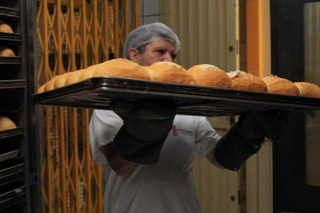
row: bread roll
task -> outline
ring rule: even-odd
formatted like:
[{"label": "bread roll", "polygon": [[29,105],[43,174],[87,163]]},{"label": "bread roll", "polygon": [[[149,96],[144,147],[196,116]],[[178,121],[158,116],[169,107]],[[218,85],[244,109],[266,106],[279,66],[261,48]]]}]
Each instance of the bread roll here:
[{"label": "bread roll", "polygon": [[16,124],[9,118],[4,116],[0,116],[0,131],[2,131],[10,129],[16,128]]},{"label": "bread roll", "polygon": [[313,97],[320,98],[320,87],[317,85],[311,83],[305,82],[294,82],[294,84],[299,90],[299,94],[300,96]]},{"label": "bread roll", "polygon": [[282,78],[279,77],[275,75],[272,75],[265,77],[262,79],[266,84],[268,89],[268,93],[272,93],[290,95],[298,95],[299,93],[299,91],[297,87],[289,80]]},{"label": "bread roll", "polygon": [[199,64],[201,65],[196,65],[188,69],[188,71],[193,78],[195,82],[196,85],[221,88],[230,88],[231,86],[231,80],[229,77],[226,72],[217,67],[213,65],[207,64]]},{"label": "bread roll", "polygon": [[154,81],[167,82],[177,83],[188,84],[195,84],[195,83],[191,75],[181,66],[175,63],[171,62],[157,62],[153,64],[149,67],[149,71],[151,75],[151,79]]},{"label": "bread roll", "polygon": [[54,77],[45,84],[44,91],[47,91],[55,89],[54,88],[54,82],[57,80],[58,76],[56,76]]},{"label": "bread roll", "polygon": [[7,24],[2,21],[0,23],[0,32],[9,33],[13,33],[13,31],[11,27]]},{"label": "bread roll", "polygon": [[93,73],[95,72],[97,68],[100,64],[96,64],[91,66],[90,66],[85,69],[82,71],[80,77],[79,75],[79,80],[78,80],[79,82],[90,78],[93,77]]},{"label": "bread roll", "polygon": [[45,84],[43,85],[42,86],[38,88],[37,92],[38,94],[44,92]]},{"label": "bread roll", "polygon": [[0,47],[0,56],[7,57],[14,57],[16,56],[14,52],[12,51],[13,50],[5,46],[1,46],[3,47]]},{"label": "bread roll", "polygon": [[151,80],[151,79],[150,75],[146,69],[138,64],[127,59],[119,58],[120,59],[115,59],[108,61],[105,62],[99,65],[95,71],[92,77],[108,76],[126,78],[138,79],[147,80]]},{"label": "bread roll", "polygon": [[65,84],[66,80],[71,73],[70,71],[69,73],[65,73],[61,75],[57,76],[57,78],[54,83],[54,89],[59,88],[65,86]]},{"label": "bread roll", "polygon": [[85,69],[80,69],[82,70],[75,71],[70,73],[67,78],[65,82],[65,85],[68,85],[73,84],[79,82],[79,80],[80,76]]},{"label": "bread roll", "polygon": [[230,88],[237,90],[243,90],[259,92],[267,92],[267,86],[263,80],[256,76],[242,71],[232,71],[228,73],[227,73],[232,80],[232,87]]}]

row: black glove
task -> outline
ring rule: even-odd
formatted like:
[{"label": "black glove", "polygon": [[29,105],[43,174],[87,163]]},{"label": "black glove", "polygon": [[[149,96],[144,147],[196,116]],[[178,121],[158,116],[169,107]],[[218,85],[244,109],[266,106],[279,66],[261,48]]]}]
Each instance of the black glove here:
[{"label": "black glove", "polygon": [[153,101],[132,102],[128,101],[117,101],[111,103],[110,108],[123,119],[124,124],[117,134],[114,140],[114,146],[117,153],[123,158],[129,161],[140,164],[153,164],[158,162],[163,144],[172,128],[173,122],[176,112],[176,106],[172,103],[161,103]]},{"label": "black glove", "polygon": [[278,142],[286,135],[288,127],[288,114],[284,112],[279,112],[270,111],[266,112],[250,112],[241,116],[236,124],[232,126],[226,135],[220,139],[215,149],[215,154],[217,162],[221,164],[225,168],[235,171],[239,169],[242,164],[251,156],[259,151],[266,136],[267,137],[274,142]]}]

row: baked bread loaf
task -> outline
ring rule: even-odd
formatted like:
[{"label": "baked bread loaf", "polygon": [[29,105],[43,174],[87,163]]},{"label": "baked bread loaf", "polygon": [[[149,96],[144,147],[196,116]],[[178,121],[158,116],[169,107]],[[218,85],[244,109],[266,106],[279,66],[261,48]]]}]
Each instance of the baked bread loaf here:
[{"label": "baked bread loaf", "polygon": [[41,93],[44,92],[45,84],[44,84],[38,88],[37,93]]},{"label": "baked bread loaf", "polygon": [[82,73],[85,69],[80,69],[82,70],[78,70],[70,73],[66,79],[65,84],[66,85],[74,84],[75,83],[79,82],[79,79]]},{"label": "baked bread loaf", "polygon": [[46,83],[45,82],[44,91],[49,91],[54,89],[54,82],[57,80],[58,76],[56,76],[54,77]]},{"label": "baked bread loaf", "polygon": [[0,131],[2,131],[10,129],[16,128],[16,124],[9,118],[4,116],[0,116]]},{"label": "baked bread loaf", "polygon": [[155,81],[166,82],[176,83],[187,84],[195,84],[195,83],[191,75],[181,66],[175,63],[171,62],[156,62],[147,68],[146,68],[149,72],[151,76],[151,80]]},{"label": "baked bread loaf", "polygon": [[215,66],[210,64],[199,64],[201,65],[196,65],[188,69],[188,73],[192,76],[194,80],[196,85],[206,86],[209,87],[226,88],[230,88],[231,86],[231,80],[227,74],[226,72]]},{"label": "baked bread loaf", "polygon": [[272,93],[290,95],[298,95],[299,93],[299,91],[297,87],[289,80],[282,78],[279,77],[275,75],[272,75],[265,77],[262,79],[266,84],[268,89],[268,93]]},{"label": "baked bread loaf", "polygon": [[93,77],[93,73],[95,72],[97,68],[100,64],[97,64],[90,66],[86,68],[82,71],[78,81],[79,82],[90,78]]},{"label": "baked bread loaf", "polygon": [[242,71],[236,70],[238,71],[232,71],[227,73],[228,75],[232,80],[232,84],[231,88],[237,90],[243,90],[259,92],[267,92],[267,86],[265,82],[263,80],[256,76]]},{"label": "baked bread loaf", "polygon": [[0,47],[0,56],[5,57],[14,57],[16,56],[14,52],[12,51],[13,50],[5,46],[1,46],[3,47]]},{"label": "baked bread loaf", "polygon": [[57,78],[54,82],[54,89],[59,88],[65,86],[65,84],[66,80],[71,73],[70,71],[69,73],[65,73],[61,75],[57,76]]},{"label": "baked bread loaf", "polygon": [[0,21],[0,32],[9,33],[13,33],[13,31],[11,27],[12,26],[10,26],[2,21]]},{"label": "baked bread loaf", "polygon": [[302,96],[311,97],[320,98],[320,87],[318,85],[306,82],[294,82],[294,85],[298,88],[299,92],[299,95]]},{"label": "baked bread loaf", "polygon": [[113,59],[100,64],[99,65],[94,72],[92,77],[110,76],[113,77],[129,78],[134,79],[151,80],[150,75],[146,69],[138,64],[127,59],[121,58],[117,59]]}]

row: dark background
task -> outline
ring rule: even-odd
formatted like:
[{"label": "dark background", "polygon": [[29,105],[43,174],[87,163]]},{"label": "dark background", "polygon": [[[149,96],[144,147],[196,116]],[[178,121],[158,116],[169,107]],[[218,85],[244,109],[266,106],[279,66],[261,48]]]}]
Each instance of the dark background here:
[{"label": "dark background", "polygon": [[[273,145],[274,155],[274,212],[294,212],[313,213],[320,212],[320,187],[310,186],[306,185],[305,158],[305,122],[303,113],[299,113],[290,116],[290,134],[282,141]],[[305,3],[312,2],[318,2],[320,1],[300,0],[271,0],[271,20],[272,74],[294,81],[304,81],[304,64],[303,9]]]}]

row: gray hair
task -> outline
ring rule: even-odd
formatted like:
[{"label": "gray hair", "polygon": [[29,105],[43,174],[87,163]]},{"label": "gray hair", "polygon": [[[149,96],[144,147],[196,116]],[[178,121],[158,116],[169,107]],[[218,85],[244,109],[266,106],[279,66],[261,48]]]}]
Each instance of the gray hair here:
[{"label": "gray hair", "polygon": [[176,55],[180,48],[180,42],[178,36],[168,27],[164,24],[159,22],[143,25],[137,28],[130,33],[127,38],[125,44],[124,48],[123,57],[129,59],[129,50],[130,48],[134,48],[138,50],[141,55],[145,50],[146,46],[156,40],[164,40],[169,42],[173,44],[175,48],[175,50],[174,55],[175,53]]}]

